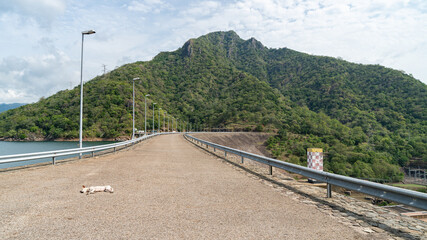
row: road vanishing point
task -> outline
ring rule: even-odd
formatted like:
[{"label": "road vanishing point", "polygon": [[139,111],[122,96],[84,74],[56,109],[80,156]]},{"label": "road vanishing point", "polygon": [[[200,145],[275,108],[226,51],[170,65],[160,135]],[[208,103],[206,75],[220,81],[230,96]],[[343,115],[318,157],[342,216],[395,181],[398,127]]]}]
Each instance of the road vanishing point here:
[{"label": "road vanishing point", "polygon": [[[155,137],[122,151],[116,153],[54,165],[30,168],[0,173],[0,215],[0,239],[365,239],[368,237],[341,223],[335,218],[285,196],[259,180],[235,169],[218,157],[210,154],[185,140],[182,134],[174,134]],[[80,193],[82,185],[92,186],[101,185],[110,185],[115,189],[115,193],[106,193],[102,192],[88,195]]]}]

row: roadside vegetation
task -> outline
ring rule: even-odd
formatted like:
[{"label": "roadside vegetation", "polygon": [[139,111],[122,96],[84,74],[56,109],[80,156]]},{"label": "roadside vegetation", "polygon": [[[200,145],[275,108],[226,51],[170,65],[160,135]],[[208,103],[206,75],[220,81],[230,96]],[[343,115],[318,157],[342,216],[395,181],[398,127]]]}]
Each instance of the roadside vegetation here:
[{"label": "roadside vegetation", "polygon": [[426,193],[427,193],[427,186],[415,184],[391,184],[392,186],[399,187],[407,189],[421,192]]}]

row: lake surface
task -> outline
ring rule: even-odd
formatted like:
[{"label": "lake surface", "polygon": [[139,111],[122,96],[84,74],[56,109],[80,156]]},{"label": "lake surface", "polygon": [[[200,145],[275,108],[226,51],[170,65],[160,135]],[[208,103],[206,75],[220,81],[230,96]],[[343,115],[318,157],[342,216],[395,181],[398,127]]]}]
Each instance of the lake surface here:
[{"label": "lake surface", "polygon": [[[79,147],[79,142],[8,142],[0,141],[0,156],[4,155],[8,155],[26,153],[40,152],[57,150],[77,148]],[[26,165],[44,162],[50,162],[52,161],[51,157],[46,159],[40,159],[28,161],[9,163],[0,164],[0,168],[6,168]],[[100,145],[113,143],[115,142],[103,141],[97,142],[83,142],[83,147],[97,146]],[[77,154],[63,157],[58,157],[58,160],[78,156]],[[85,154],[90,154],[89,152]]]}]

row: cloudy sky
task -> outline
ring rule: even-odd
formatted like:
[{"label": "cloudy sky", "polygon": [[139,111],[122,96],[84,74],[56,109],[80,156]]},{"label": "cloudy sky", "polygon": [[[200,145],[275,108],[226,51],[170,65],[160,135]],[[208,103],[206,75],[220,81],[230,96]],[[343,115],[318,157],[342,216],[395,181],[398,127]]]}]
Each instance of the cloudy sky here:
[{"label": "cloudy sky", "polygon": [[140,60],[149,61],[160,51],[172,51],[182,46],[186,40],[215,31],[233,30],[244,39],[254,37],[270,48],[286,47],[310,54],[340,57],[349,61],[368,64],[379,64],[406,72],[421,81],[427,84],[427,0],[251,0],[207,1],[177,0],[171,1],[159,0],[14,0],[0,2],[0,103],[22,102],[27,103],[49,96],[60,90],[69,89],[80,83],[80,65],[81,31],[93,29],[98,33],[85,37],[84,50],[84,68],[83,75],[85,81],[103,73],[103,65],[109,71],[124,64]]}]

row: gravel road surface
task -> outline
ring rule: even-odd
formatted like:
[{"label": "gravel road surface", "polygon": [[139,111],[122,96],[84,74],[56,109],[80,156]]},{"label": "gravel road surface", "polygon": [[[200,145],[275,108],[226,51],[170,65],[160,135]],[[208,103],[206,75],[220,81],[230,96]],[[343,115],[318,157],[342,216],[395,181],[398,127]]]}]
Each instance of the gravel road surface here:
[{"label": "gravel road surface", "polygon": [[[335,219],[311,207],[287,198],[268,186],[235,170],[216,157],[212,156],[183,139],[182,135],[168,135],[156,137],[126,150],[113,154],[51,166],[38,167],[0,173],[0,239],[365,239],[366,236],[342,224]],[[99,193],[88,195],[79,193],[82,185],[92,186],[99,185],[110,185],[115,189],[114,193]]]}]

